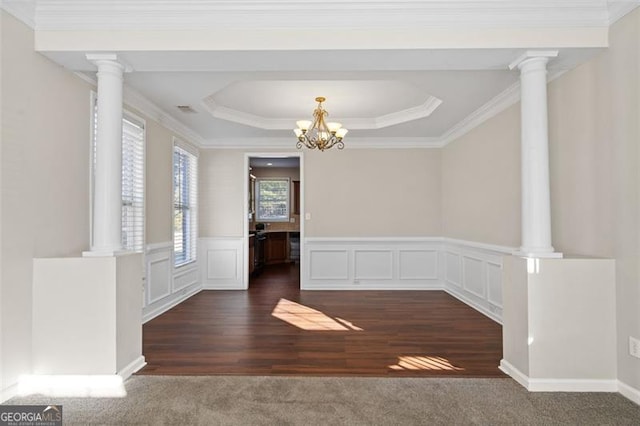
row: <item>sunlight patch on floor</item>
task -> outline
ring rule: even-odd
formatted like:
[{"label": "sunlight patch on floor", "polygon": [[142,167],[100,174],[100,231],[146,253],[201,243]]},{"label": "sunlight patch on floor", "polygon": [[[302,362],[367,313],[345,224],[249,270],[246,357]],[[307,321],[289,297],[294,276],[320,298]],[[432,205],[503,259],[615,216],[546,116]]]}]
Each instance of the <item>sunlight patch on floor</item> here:
[{"label": "sunlight patch on floor", "polygon": [[362,331],[362,328],[356,326],[352,323],[341,318],[333,318],[320,311],[286,299],[281,298],[272,312],[272,316],[288,323],[303,330],[314,331]]},{"label": "sunlight patch on floor", "polygon": [[397,364],[388,366],[390,369],[397,370],[438,370],[459,371],[464,370],[464,368],[456,367],[448,360],[446,358],[434,356],[399,356]]}]

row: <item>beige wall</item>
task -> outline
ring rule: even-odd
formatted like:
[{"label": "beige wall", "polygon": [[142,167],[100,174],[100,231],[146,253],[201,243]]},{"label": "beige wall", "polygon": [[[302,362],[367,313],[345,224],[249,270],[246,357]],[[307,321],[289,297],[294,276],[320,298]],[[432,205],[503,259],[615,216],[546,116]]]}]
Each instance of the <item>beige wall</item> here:
[{"label": "beige wall", "polygon": [[78,255],[89,246],[89,100],[90,86],[66,70],[33,52],[33,32],[21,23],[3,11],[2,19],[2,164],[0,168],[2,175],[2,304],[2,389],[14,383],[19,375],[31,372],[31,342],[32,258],[39,257]]},{"label": "beige wall", "polygon": [[246,178],[244,171],[245,160],[244,151],[238,150],[201,150],[199,158],[199,207],[199,237],[243,236],[244,219],[243,215]]},{"label": "beige wall", "polygon": [[640,360],[629,355],[628,348],[629,336],[640,338],[640,86],[640,8],[613,25],[610,32],[610,48],[598,57],[552,82],[549,87],[551,170],[554,244],[558,250],[573,253],[612,257],[616,258],[618,374],[619,379],[640,390]]},{"label": "beige wall", "polygon": [[442,153],[442,219],[443,233],[446,237],[515,247],[520,246],[520,117],[519,104],[509,108],[443,148]]},{"label": "beige wall", "polygon": [[311,214],[312,219],[305,222],[305,237],[370,237],[387,236],[396,237],[441,235],[440,200],[440,150],[424,149],[346,149],[342,151],[335,150],[323,152],[312,151],[305,155],[304,170],[305,212]]},{"label": "beige wall", "polygon": [[[0,152],[2,189],[0,218],[1,242],[0,258],[3,262],[0,279],[2,339],[0,359],[0,390],[14,383],[20,374],[29,374],[31,369],[32,259],[38,257],[77,256],[89,248],[90,204],[89,173],[90,121],[90,92],[95,88],[33,50],[33,31],[2,10],[1,26],[2,36],[2,143]],[[125,106],[130,111],[144,119],[146,124],[146,243],[172,241],[172,159],[174,134],[155,121],[135,110]]]},{"label": "beige wall", "polygon": [[[342,151],[313,152],[305,150],[302,183],[304,190],[304,199],[305,212],[311,213],[312,219],[305,222],[305,237],[401,236],[427,236],[440,235],[440,154],[438,150],[346,149]],[[200,159],[200,236],[241,236],[243,229],[243,197],[246,180],[244,173],[244,150],[203,150]]]},{"label": "beige wall", "polygon": [[[640,148],[640,8],[614,24],[610,32],[610,48],[587,63],[563,75],[549,84],[549,123],[551,198],[553,244],[557,251],[572,254],[612,257],[616,260],[618,378],[634,388],[640,389],[640,361],[628,354],[629,335],[640,339]],[[494,117],[443,149],[443,227],[445,236],[483,242],[516,246],[520,245],[519,136],[519,103]]]},{"label": "beige wall", "polygon": [[136,113],[145,119],[146,123],[145,159],[146,163],[145,178],[145,239],[147,244],[168,242],[173,240],[172,218],[173,214],[173,184],[172,180],[173,174],[173,139],[175,135],[157,122],[147,118],[142,114]]}]

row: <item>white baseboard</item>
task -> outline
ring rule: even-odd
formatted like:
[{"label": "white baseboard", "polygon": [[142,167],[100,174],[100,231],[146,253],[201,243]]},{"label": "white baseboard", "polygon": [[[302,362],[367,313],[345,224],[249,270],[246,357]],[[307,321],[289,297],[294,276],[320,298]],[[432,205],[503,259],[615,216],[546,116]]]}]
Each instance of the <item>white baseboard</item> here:
[{"label": "white baseboard", "polygon": [[620,394],[635,403],[640,405],[640,390],[632,387],[623,382],[618,381],[618,390]]},{"label": "white baseboard", "polygon": [[529,385],[528,390],[532,392],[618,392],[618,384],[617,380],[604,380],[582,379],[529,379]]},{"label": "white baseboard", "polygon": [[140,356],[133,361],[122,369],[122,370],[117,373],[121,378],[122,376],[123,381],[130,377],[133,374],[138,371],[142,368],[147,364],[144,356]]},{"label": "white baseboard", "polygon": [[174,298],[170,298],[165,302],[157,306],[143,314],[142,320],[143,324],[151,320],[198,293],[202,290],[202,286],[196,286],[196,287],[186,292],[182,295],[178,297]]},{"label": "white baseboard", "polygon": [[527,389],[528,389],[528,384],[529,380],[527,376],[511,364],[505,360],[501,359],[499,367],[500,370],[512,378],[521,385]]},{"label": "white baseboard", "polygon": [[16,383],[0,391],[0,404],[18,395],[18,384]]},{"label": "white baseboard", "polygon": [[618,392],[619,388],[617,380],[591,379],[534,379],[530,378],[516,368],[506,360],[502,359],[499,366],[500,370],[511,377],[530,392]]},{"label": "white baseboard", "polygon": [[368,283],[344,285],[345,284],[323,283],[303,284],[300,290],[319,291],[361,291],[392,291],[396,290],[409,291],[418,290],[422,291],[439,290],[444,290],[442,283],[435,281],[433,282],[416,282],[414,283],[398,282],[378,284]]},{"label": "white baseboard", "polygon": [[486,308],[476,303],[471,299],[466,297],[461,293],[443,284],[442,289],[450,295],[491,319],[502,326],[502,320],[500,316]]}]

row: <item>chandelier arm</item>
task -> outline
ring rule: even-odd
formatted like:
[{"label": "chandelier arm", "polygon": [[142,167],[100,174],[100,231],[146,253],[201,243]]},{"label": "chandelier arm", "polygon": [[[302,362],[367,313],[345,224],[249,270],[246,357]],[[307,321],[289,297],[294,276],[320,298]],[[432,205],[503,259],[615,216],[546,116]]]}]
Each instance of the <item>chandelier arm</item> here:
[{"label": "chandelier arm", "polygon": [[302,134],[298,136],[298,141],[295,146],[300,149],[304,146],[310,149],[318,149],[322,151],[329,149],[336,145],[340,149],[344,148],[342,137],[336,136],[336,131],[332,132],[327,124],[325,119],[329,114],[322,106],[322,102],[326,99],[322,97],[317,97],[318,104],[313,113],[313,121],[309,128],[304,130]]}]

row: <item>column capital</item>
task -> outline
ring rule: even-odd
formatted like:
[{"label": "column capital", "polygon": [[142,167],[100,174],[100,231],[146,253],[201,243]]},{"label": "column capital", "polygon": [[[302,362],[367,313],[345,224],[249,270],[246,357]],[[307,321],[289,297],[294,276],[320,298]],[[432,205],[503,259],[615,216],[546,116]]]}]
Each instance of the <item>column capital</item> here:
[{"label": "column capital", "polygon": [[509,65],[509,69],[513,70],[517,68],[521,70],[523,66],[531,60],[543,60],[545,65],[549,59],[557,57],[559,52],[556,50],[549,50],[541,51],[531,50],[526,52],[520,56]]},{"label": "column capital", "polygon": [[94,64],[99,68],[103,65],[108,65],[113,67],[118,68],[123,72],[130,72],[133,70],[131,66],[122,60],[118,58],[118,55],[114,53],[87,53],[85,56],[88,61]]}]

